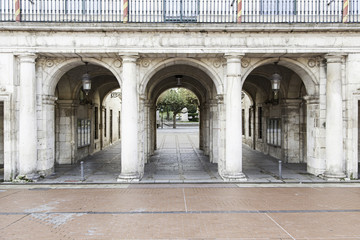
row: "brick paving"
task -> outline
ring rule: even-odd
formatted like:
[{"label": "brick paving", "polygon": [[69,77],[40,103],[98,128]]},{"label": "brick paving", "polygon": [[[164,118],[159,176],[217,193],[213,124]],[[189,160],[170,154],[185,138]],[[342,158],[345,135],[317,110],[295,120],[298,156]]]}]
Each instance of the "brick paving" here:
[{"label": "brick paving", "polygon": [[0,239],[113,239],[340,239],[360,239],[360,189],[358,184],[342,184],[337,187],[328,187],[318,184],[305,187],[265,187],[247,188],[240,184],[174,184],[119,184],[115,185],[70,185],[66,188],[58,185],[0,185]]}]

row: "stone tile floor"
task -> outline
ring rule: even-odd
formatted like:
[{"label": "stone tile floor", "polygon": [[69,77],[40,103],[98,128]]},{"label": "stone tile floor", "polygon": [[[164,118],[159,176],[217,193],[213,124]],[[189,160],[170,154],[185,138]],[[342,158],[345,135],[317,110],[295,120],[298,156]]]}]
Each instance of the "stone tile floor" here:
[{"label": "stone tile floor", "polygon": [[337,184],[341,187],[331,187],[318,185],[296,184],[299,187],[259,185],[249,188],[241,184],[134,184],[98,185],[72,185],[68,189],[58,185],[35,186],[29,185],[0,185],[0,240],[35,239],[70,239],[74,240],[95,239],[198,239],[272,239],[325,240],[360,239],[360,188],[353,184]]},{"label": "stone tile floor", "polygon": [[[158,129],[157,139],[158,149],[145,166],[145,173],[140,183],[219,183],[223,182],[217,171],[217,164],[209,163],[209,158],[198,149],[199,137],[198,127],[186,127],[180,126],[176,129],[168,128]],[[120,170],[120,141],[107,148],[84,159],[84,173],[85,179],[81,182],[80,168],[80,164],[72,165],[60,165],[55,167],[55,174],[44,179],[41,179],[36,183],[116,183]],[[279,178],[279,167],[278,160],[274,158],[251,149],[247,146],[243,144],[243,170],[247,177],[247,183],[295,183],[324,182],[324,180],[306,172],[306,164],[282,164],[282,179]]]}]

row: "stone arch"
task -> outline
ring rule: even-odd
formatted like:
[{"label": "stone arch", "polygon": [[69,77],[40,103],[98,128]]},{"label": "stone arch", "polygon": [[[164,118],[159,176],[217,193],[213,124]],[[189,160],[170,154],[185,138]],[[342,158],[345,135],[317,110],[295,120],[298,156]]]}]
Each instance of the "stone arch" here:
[{"label": "stone arch", "polygon": [[308,68],[298,61],[287,58],[281,58],[279,62],[279,58],[268,58],[270,59],[261,60],[254,64],[250,67],[244,72],[242,80],[243,85],[246,79],[249,75],[250,75],[252,71],[261,66],[264,65],[276,62],[278,61],[278,64],[282,66],[286,67],[295,72],[300,78],[304,84],[308,95],[313,96],[317,94],[318,94],[318,86],[317,88],[318,83],[315,76]]},{"label": "stone arch", "polygon": [[155,65],[152,69],[152,70],[146,73],[140,83],[139,90],[140,94],[145,94],[147,86],[149,82],[156,73],[170,66],[179,65],[188,65],[199,69],[209,76],[214,84],[217,94],[223,94],[224,91],[223,86],[223,82],[221,81],[221,77],[210,67],[204,63],[200,61],[195,59],[185,58],[176,58],[174,59],[167,59]]},{"label": "stone arch", "polygon": [[111,86],[107,88],[104,92],[107,92],[103,95],[100,94],[101,104],[104,104],[105,99],[114,91],[118,89],[122,90],[121,89],[118,85],[118,87]]},{"label": "stone arch", "polygon": [[242,91],[245,93],[243,94],[246,94],[249,98],[252,106],[255,102],[254,96],[252,96],[252,94],[247,91],[243,89]]},{"label": "stone arch", "polygon": [[[53,67],[53,69],[47,73],[47,75],[43,81],[44,82],[43,93],[49,95],[53,95],[55,91],[57,85],[63,75],[70,70],[76,67],[80,66],[84,64],[79,58],[73,58],[64,61]],[[98,65],[107,69],[114,75],[118,82],[121,88],[122,83],[122,80],[119,69],[118,71],[116,68],[103,61],[93,58],[83,58],[83,61],[86,62],[91,63],[95,65]]]}]

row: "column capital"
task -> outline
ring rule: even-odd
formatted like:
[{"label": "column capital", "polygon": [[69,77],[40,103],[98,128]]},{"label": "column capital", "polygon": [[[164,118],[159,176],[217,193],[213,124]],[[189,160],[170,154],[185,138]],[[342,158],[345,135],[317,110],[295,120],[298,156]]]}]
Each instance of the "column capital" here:
[{"label": "column capital", "polygon": [[[287,106],[292,106],[300,104],[303,100],[304,99],[298,98],[294,99],[282,99],[282,103],[285,104],[289,105]],[[286,107],[286,106],[287,105],[283,106]]]},{"label": "column capital", "polygon": [[345,55],[346,54],[327,54],[323,57],[326,59],[327,63],[342,63],[344,59]]},{"label": "column capital", "polygon": [[125,63],[137,63],[135,62],[139,59],[140,55],[139,57],[138,53],[131,53],[123,54],[121,53],[119,54],[122,59],[122,62]]},{"label": "column capital", "polygon": [[228,60],[228,61],[231,60],[240,60],[246,55],[243,53],[225,53],[224,56],[224,58]]},{"label": "column capital", "polygon": [[305,103],[309,105],[312,104],[319,104],[319,97],[315,96],[306,95],[308,96],[304,96],[303,99],[307,102]]},{"label": "column capital", "polygon": [[31,63],[35,63],[36,57],[37,59],[37,54],[33,53],[16,53],[18,54],[14,54],[19,58],[20,62],[24,63],[26,62]]},{"label": "column capital", "polygon": [[58,100],[56,101],[59,106],[59,107],[66,108],[73,108],[78,106],[79,102],[78,100]]},{"label": "column capital", "polygon": [[217,94],[219,95],[215,95],[217,96],[215,97],[217,102],[215,103],[219,104],[223,104],[224,102],[224,95],[222,94]]},{"label": "column capital", "polygon": [[52,95],[42,95],[42,103],[46,105],[54,105],[56,100],[58,99],[58,98]]}]

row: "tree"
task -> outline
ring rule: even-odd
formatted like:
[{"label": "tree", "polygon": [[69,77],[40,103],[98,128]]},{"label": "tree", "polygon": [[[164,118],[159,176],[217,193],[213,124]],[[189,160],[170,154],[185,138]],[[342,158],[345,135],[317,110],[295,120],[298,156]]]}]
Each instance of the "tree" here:
[{"label": "tree", "polygon": [[172,111],[173,113],[173,128],[176,128],[176,115],[181,112],[182,109],[186,106],[186,102],[185,97],[177,90],[179,89],[170,89],[161,94],[158,101],[158,106],[163,106],[165,111]]},{"label": "tree", "polygon": [[186,107],[187,108],[189,113],[196,113],[197,111],[198,104],[198,100],[194,93],[184,88],[173,88],[164,92],[160,95],[158,100],[157,105],[158,106],[168,113],[171,111],[173,112],[173,128],[176,128],[176,115],[181,112],[182,109]]},{"label": "tree", "polygon": [[181,95],[185,98],[186,103],[185,107],[188,109],[188,113],[196,113],[198,109],[198,105],[199,105],[198,99],[195,94],[191,91],[187,89],[183,88],[180,88],[179,91]]}]

